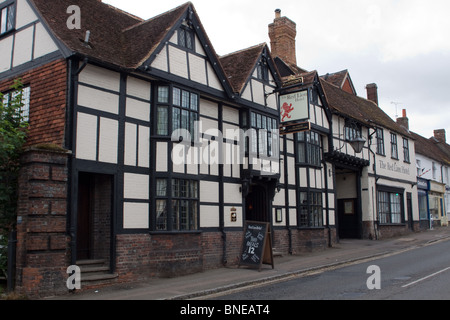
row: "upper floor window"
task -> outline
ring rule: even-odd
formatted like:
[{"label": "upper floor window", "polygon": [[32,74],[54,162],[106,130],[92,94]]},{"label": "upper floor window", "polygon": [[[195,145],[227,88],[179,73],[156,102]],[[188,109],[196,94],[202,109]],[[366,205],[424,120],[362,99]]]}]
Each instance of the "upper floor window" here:
[{"label": "upper floor window", "polygon": [[14,29],[15,23],[15,3],[12,3],[0,9],[1,10],[0,15],[0,35],[2,35]]},{"label": "upper floor window", "polygon": [[403,150],[404,158],[404,162],[410,163],[410,156],[409,147],[409,143],[408,139],[404,138],[403,139]]},{"label": "upper floor window", "polygon": [[250,152],[254,154],[257,153],[263,157],[276,157],[278,154],[278,140],[279,142],[277,120],[268,116],[251,112],[251,121],[250,125],[252,130],[250,130]]},{"label": "upper floor window", "polygon": [[322,158],[322,142],[321,135],[315,132],[303,132],[297,133],[297,146],[298,144],[297,153],[297,162],[301,164],[306,164],[315,166],[320,167]]},{"label": "upper floor window", "polygon": [[384,133],[382,128],[377,128],[376,130],[377,148],[377,154],[381,155],[385,155],[384,137]]},{"label": "upper floor window", "polygon": [[[162,136],[166,136],[178,129],[185,129],[190,135],[190,139],[194,141],[195,125],[199,118],[198,112],[199,110],[199,95],[176,87],[162,86],[158,86],[157,109],[157,119],[156,130],[158,135]],[[182,136],[184,139],[189,137]]]},{"label": "upper floor window", "polygon": [[178,44],[181,46],[190,50],[195,50],[195,37],[193,31],[185,27],[181,27],[178,31]]},{"label": "upper floor window", "polygon": [[398,159],[398,150],[397,135],[393,133],[391,133],[391,158],[396,159]]},{"label": "upper floor window", "polygon": [[269,69],[266,61],[262,60],[257,66],[257,78],[260,80],[264,81],[268,81],[269,79]]}]

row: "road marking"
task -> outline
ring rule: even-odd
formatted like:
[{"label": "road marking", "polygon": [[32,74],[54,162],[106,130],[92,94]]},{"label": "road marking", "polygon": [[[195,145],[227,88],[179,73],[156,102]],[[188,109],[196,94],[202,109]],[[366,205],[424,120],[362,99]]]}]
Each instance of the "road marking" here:
[{"label": "road marking", "polygon": [[406,287],[410,286],[427,279],[435,276],[448,270],[450,270],[450,267],[444,269],[427,276],[412,282],[408,284],[402,286],[402,288],[406,288]]}]

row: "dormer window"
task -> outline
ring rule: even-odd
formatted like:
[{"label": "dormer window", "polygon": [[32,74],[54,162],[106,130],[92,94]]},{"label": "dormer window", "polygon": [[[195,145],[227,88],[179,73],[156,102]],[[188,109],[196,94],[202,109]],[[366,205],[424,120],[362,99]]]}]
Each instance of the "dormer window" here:
[{"label": "dormer window", "polygon": [[262,62],[258,63],[257,70],[257,78],[260,80],[264,81],[268,81],[269,70],[266,62],[264,61],[260,61]]},{"label": "dormer window", "polygon": [[181,27],[178,31],[178,43],[181,47],[186,48],[190,50],[194,50],[195,49],[194,42],[195,44],[195,39],[193,31],[188,28],[184,27]]},{"label": "dormer window", "polygon": [[14,29],[15,23],[15,4],[14,2],[1,8],[0,9],[1,10],[0,15],[0,36]]}]

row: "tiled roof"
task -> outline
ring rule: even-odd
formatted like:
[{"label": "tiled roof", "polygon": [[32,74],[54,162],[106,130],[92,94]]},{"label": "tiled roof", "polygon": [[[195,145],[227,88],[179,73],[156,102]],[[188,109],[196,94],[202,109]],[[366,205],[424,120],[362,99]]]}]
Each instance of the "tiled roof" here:
[{"label": "tiled roof", "polygon": [[[411,134],[415,140],[415,152],[422,155],[434,160],[445,163],[446,165],[450,165],[450,154],[446,153],[445,151],[440,148],[444,146],[442,143],[438,143],[433,137],[428,139],[416,133],[411,132]],[[448,146],[447,144],[444,145]]]},{"label": "tiled roof", "polygon": [[379,126],[383,127],[398,133],[404,136],[411,137],[411,136],[407,130],[398,124],[383,111],[378,105],[371,101],[346,92],[338,87],[322,79],[319,80],[323,88],[330,108],[332,112],[357,120],[357,121],[370,127]]},{"label": "tiled roof", "polygon": [[[136,68],[151,55],[170,29],[188,8],[191,3],[186,3],[166,13],[145,21],[107,4],[97,0],[60,0],[56,1],[40,0],[30,0],[50,28],[54,35],[70,50],[103,62],[126,68]],[[65,12],[70,5],[77,5],[81,10],[81,29],[69,29],[66,23],[70,15]],[[91,31],[88,47],[84,42],[87,30]]]},{"label": "tiled roof", "polygon": [[264,49],[267,45],[264,43],[255,46],[222,56],[219,58],[223,68],[233,88],[233,91],[237,93],[241,93],[258,60]]}]

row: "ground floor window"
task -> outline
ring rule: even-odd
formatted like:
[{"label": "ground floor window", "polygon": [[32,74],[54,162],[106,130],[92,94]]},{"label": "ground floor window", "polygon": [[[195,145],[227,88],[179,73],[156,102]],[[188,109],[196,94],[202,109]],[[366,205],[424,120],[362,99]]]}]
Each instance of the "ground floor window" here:
[{"label": "ground floor window", "polygon": [[378,206],[380,222],[382,224],[398,224],[403,222],[402,219],[403,214],[402,197],[403,199],[402,193],[396,192],[378,191]]},{"label": "ground floor window", "polygon": [[305,228],[310,227],[323,227],[323,215],[322,196],[322,192],[316,192],[310,191],[308,192],[300,192],[300,200],[298,225]]},{"label": "ground floor window", "polygon": [[426,192],[423,192],[419,191],[418,196],[419,208],[419,212],[420,220],[428,220],[428,211],[427,196]]},{"label": "ground floor window", "polygon": [[198,200],[199,196],[198,187],[198,181],[194,180],[180,179],[156,179],[156,231],[173,231],[196,230],[198,229]]}]

